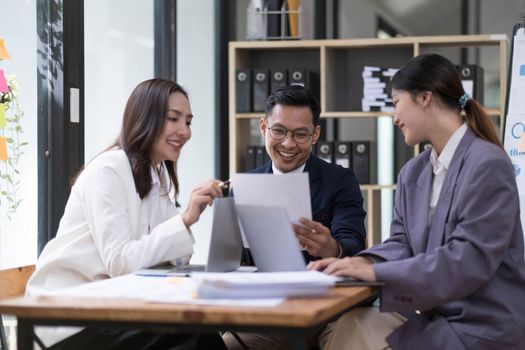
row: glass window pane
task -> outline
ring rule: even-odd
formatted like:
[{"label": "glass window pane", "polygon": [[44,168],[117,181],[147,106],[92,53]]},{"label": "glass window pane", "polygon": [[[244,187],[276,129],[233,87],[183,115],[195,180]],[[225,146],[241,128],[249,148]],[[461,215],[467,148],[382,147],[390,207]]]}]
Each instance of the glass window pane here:
[{"label": "glass window pane", "polygon": [[115,139],[120,129],[124,106],[133,88],[140,82],[154,77],[154,0],[91,0],[84,2],[85,48],[85,157],[86,163],[111,144]]},{"label": "glass window pane", "polygon": [[36,1],[3,0],[2,7],[5,11],[0,22],[0,38],[4,40],[4,45],[11,57],[0,61],[0,68],[5,74],[10,90],[15,92],[14,96],[8,97],[4,95],[4,103],[0,108],[5,108],[5,119],[0,115],[0,265],[1,269],[17,266],[32,264],[36,261],[37,247],[37,100],[37,56]]}]

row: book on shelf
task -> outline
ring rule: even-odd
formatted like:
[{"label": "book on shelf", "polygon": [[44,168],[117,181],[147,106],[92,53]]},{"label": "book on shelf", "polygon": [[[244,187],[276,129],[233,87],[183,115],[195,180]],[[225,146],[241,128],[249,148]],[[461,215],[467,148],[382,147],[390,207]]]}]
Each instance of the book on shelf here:
[{"label": "book on shelf", "polygon": [[379,101],[387,101],[392,102],[392,100],[389,95],[385,93],[380,93],[382,94],[378,94],[363,96],[362,101],[372,101],[370,102]]},{"label": "book on shelf", "polygon": [[299,0],[287,0],[288,16],[289,32],[291,37],[299,37],[299,10],[301,1]]},{"label": "book on shelf", "polygon": [[365,112],[378,112],[393,113],[394,111],[394,107],[388,106],[362,106],[362,111]]},{"label": "book on shelf", "polygon": [[380,112],[394,112],[393,103],[390,97],[391,93],[391,85],[390,80],[397,70],[394,68],[387,68],[371,66],[364,66],[362,73],[363,84],[362,111],[367,112],[371,112],[375,111]]},{"label": "book on shelf", "polygon": [[386,102],[383,100],[364,100],[363,98],[362,103],[362,105],[365,106],[374,107],[378,107],[387,106],[387,102]]},{"label": "book on shelf", "polygon": [[363,76],[363,81],[365,84],[374,83],[384,83],[388,82],[388,78],[381,76],[375,77]]},{"label": "book on shelf", "polygon": [[378,95],[373,95],[367,96],[362,98],[362,102],[378,102],[393,103],[393,100],[386,94],[376,94]]},{"label": "book on shelf", "polygon": [[366,90],[377,89],[384,89],[387,87],[387,83],[385,82],[370,82],[364,81],[364,85],[366,88]]}]

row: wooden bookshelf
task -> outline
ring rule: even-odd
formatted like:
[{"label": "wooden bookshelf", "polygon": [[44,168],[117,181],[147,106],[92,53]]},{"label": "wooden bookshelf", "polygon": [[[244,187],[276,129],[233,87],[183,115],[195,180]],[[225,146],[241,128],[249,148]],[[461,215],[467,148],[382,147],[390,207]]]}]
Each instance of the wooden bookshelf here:
[{"label": "wooden bookshelf", "polygon": [[[487,113],[492,117],[496,124],[503,125],[507,71],[508,40],[505,34],[495,35],[465,35],[406,37],[386,39],[356,39],[277,41],[257,41],[229,42],[229,137],[230,175],[242,170],[246,147],[251,141],[250,133],[255,123],[265,113],[236,113],[235,78],[235,69],[256,68],[277,69],[285,67],[290,69],[305,68],[311,71],[316,78],[311,88],[318,97],[321,107],[321,118],[338,118],[348,120],[355,118],[377,118],[381,116],[392,116],[392,113],[380,112],[362,112],[360,103],[362,95],[362,69],[365,64],[386,67],[399,67],[409,59],[422,53],[437,52],[443,54],[442,50],[476,47],[491,47],[499,52],[499,106],[495,108],[487,108]],[[360,187],[367,198],[366,202],[367,218],[366,222],[368,239],[366,244],[371,245],[379,242],[381,221],[381,189],[395,190],[395,185],[364,184]],[[414,147],[414,155],[418,153],[418,147]]]}]

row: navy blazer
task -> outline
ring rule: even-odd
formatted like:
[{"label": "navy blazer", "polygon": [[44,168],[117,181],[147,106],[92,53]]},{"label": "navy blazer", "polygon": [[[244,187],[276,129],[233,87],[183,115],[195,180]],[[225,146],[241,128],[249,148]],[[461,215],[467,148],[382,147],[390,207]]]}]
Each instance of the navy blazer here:
[{"label": "navy blazer", "polygon": [[[312,218],[330,229],[332,237],[340,243],[342,250],[342,256],[353,256],[365,248],[365,239],[366,235],[364,223],[364,219],[366,214],[363,208],[363,199],[358,182],[352,170],[335,164],[328,163],[311,154],[306,163],[304,171],[309,174],[312,212]],[[271,161],[263,166],[249,171],[249,173],[273,173]],[[315,259],[314,257],[306,256],[307,260]]]}]

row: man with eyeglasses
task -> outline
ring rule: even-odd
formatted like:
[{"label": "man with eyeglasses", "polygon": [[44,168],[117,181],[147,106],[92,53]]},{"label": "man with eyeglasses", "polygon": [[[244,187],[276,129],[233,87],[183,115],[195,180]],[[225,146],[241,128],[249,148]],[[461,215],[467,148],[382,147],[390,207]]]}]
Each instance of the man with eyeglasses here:
[{"label": "man with eyeglasses", "polygon": [[302,86],[293,85],[275,90],[267,99],[265,117],[260,119],[260,131],[264,138],[266,150],[271,160],[265,165],[249,172],[256,173],[273,173],[277,175],[304,172],[309,174],[313,220],[301,219],[301,225],[294,225],[294,230],[301,245],[307,253],[305,257],[307,261],[319,258],[352,256],[365,248],[365,236],[363,200],[359,185],[351,169],[325,162],[311,153],[313,145],[318,141],[320,134],[320,107],[312,93]]},{"label": "man with eyeglasses", "polygon": [[[301,225],[294,225],[294,230],[301,245],[305,250],[305,260],[309,261],[321,258],[353,256],[365,248],[365,236],[363,200],[359,185],[351,169],[323,161],[311,153],[313,145],[318,141],[320,134],[320,107],[312,93],[303,87],[294,85],[275,90],[267,99],[265,115],[260,121],[260,131],[265,140],[265,146],[271,160],[265,165],[249,172],[254,173],[273,173],[277,175],[305,172],[309,174],[310,189],[313,220],[301,219]],[[282,347],[282,337],[270,334],[243,333],[238,334],[249,349],[269,349]],[[241,345],[229,332],[223,336],[228,349],[243,349]],[[247,249],[242,259],[245,264],[254,264]]]}]

